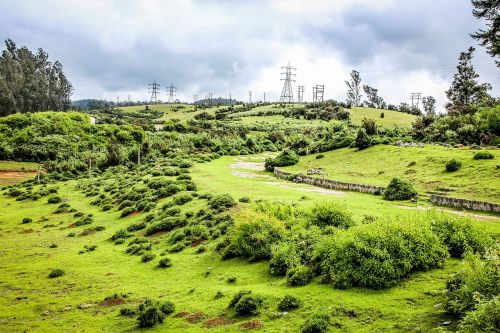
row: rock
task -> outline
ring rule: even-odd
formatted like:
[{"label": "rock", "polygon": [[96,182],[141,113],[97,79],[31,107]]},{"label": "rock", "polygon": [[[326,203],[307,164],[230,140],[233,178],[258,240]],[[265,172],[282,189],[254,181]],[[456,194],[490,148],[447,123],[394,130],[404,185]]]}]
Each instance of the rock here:
[{"label": "rock", "polygon": [[45,316],[48,316],[50,313],[51,312],[47,310],[41,313]]},{"label": "rock", "polygon": [[434,308],[437,308],[442,306],[442,303],[438,303],[434,305]]},{"label": "rock", "polygon": [[65,311],[68,311],[72,309],[73,308],[69,305],[67,306],[66,306],[61,310]]},{"label": "rock", "polygon": [[78,308],[81,309],[86,309],[94,306],[94,304],[90,303],[83,303],[79,305]]},{"label": "rock", "polygon": [[445,321],[441,324],[445,326],[446,326],[451,324],[451,320],[447,320],[449,321]]}]

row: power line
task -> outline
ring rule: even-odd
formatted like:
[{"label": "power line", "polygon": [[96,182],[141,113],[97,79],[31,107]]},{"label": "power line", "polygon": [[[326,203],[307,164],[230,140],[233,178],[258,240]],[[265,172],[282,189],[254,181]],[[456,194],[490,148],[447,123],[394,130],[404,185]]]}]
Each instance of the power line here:
[{"label": "power line", "polygon": [[304,99],[303,100],[304,94],[304,88],[306,87],[298,85],[300,86],[297,87],[297,102],[302,103],[303,103]]},{"label": "power line", "polygon": [[411,101],[412,108],[413,107],[419,108],[419,103],[422,96],[422,93],[411,93],[410,97]]},{"label": "power line", "polygon": [[317,86],[313,87],[313,102],[317,103],[325,101],[324,100],[324,85],[315,85]]},{"label": "power line", "polygon": [[154,104],[157,103],[158,99],[157,98],[159,92],[160,86],[155,80],[153,83],[148,84],[149,88],[150,98],[150,103]]},{"label": "power line", "polygon": [[280,68],[285,71],[280,74],[285,77],[280,79],[285,82],[284,83],[282,91],[280,98],[280,102],[285,103],[293,103],[294,101],[293,99],[292,82],[295,82],[294,77],[297,75],[293,72],[296,71],[296,68],[292,67],[289,62],[287,66],[284,66]]},{"label": "power line", "polygon": [[168,87],[167,88],[167,93],[168,99],[167,103],[171,104],[174,103],[175,99],[175,93],[177,88],[172,84]]}]

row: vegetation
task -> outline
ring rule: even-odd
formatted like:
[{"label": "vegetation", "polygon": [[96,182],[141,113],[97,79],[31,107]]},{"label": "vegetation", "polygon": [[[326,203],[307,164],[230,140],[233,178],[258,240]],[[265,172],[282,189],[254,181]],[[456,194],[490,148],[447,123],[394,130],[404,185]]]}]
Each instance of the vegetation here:
[{"label": "vegetation", "polygon": [[383,198],[386,200],[407,200],[415,198],[417,195],[417,193],[410,182],[397,178],[393,178],[383,193]]}]

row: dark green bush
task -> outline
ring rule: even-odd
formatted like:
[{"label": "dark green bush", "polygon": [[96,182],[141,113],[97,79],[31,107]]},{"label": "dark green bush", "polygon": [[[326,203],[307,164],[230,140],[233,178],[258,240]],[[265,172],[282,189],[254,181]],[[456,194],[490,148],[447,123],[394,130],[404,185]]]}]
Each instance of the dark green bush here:
[{"label": "dark green bush", "polygon": [[453,172],[459,170],[461,166],[461,162],[458,161],[454,159],[453,159],[448,162],[447,161],[446,167],[446,171],[451,172]]},{"label": "dark green bush", "polygon": [[62,198],[57,196],[53,197],[51,197],[48,199],[48,203],[51,204],[56,204],[61,202],[62,200]]},{"label": "dark green bush", "polygon": [[183,205],[193,200],[193,196],[191,194],[185,193],[187,194],[181,194],[177,196],[173,199],[173,202],[177,205]]},{"label": "dark green bush", "polygon": [[285,276],[287,271],[291,268],[300,265],[301,261],[296,246],[293,242],[281,242],[272,246],[271,254],[271,258],[269,264],[269,270],[272,275],[281,276]]},{"label": "dark green bush", "polygon": [[383,196],[384,200],[388,200],[390,201],[397,200],[408,200],[417,197],[417,191],[413,188],[412,184],[402,179],[397,178],[393,178],[385,190],[384,189]]},{"label": "dark green bush", "polygon": [[484,231],[467,219],[442,215],[433,217],[431,222],[432,230],[440,239],[443,244],[447,246],[451,256],[455,258],[463,258],[467,251],[481,255],[484,255],[489,247],[493,245],[494,240],[489,233]]},{"label": "dark green bush", "polygon": [[160,309],[165,315],[168,315],[174,312],[175,310],[175,306],[173,302],[169,301],[165,301],[161,304]]},{"label": "dark green bush", "polygon": [[139,328],[140,327],[152,327],[158,323],[162,323],[165,317],[165,315],[159,308],[156,304],[145,307],[142,311],[141,310],[137,320]]},{"label": "dark green bush", "polygon": [[55,269],[51,271],[48,276],[50,278],[54,278],[59,277],[65,274],[65,272],[61,269]]},{"label": "dark green bush", "polygon": [[158,265],[158,267],[163,268],[171,267],[171,261],[170,259],[165,257],[165,258],[160,259]]},{"label": "dark green bush", "polygon": [[317,154],[315,158],[317,159],[321,159],[324,158],[324,154],[318,154],[318,156]]},{"label": "dark green bush", "polygon": [[349,288],[355,286],[373,288],[386,288],[394,285],[411,272],[442,266],[448,257],[448,251],[431,229],[430,223],[424,221],[404,220],[396,221],[378,221],[374,223],[360,225],[337,233],[332,237],[323,238],[316,246],[314,261],[318,263],[316,268],[322,275],[324,281],[328,281],[338,288]]},{"label": "dark green bush", "polygon": [[364,128],[360,128],[357,133],[357,135],[355,139],[355,147],[359,149],[360,150],[367,148],[371,145],[371,139],[366,132]]},{"label": "dark green bush", "polygon": [[288,149],[284,149],[276,158],[272,159],[266,159],[265,162],[265,169],[272,172],[274,169],[274,167],[289,166],[296,164],[299,160],[299,158],[296,153],[292,150]]},{"label": "dark green bush", "polygon": [[124,239],[132,236],[132,234],[131,234],[124,229],[120,229],[116,231],[111,238],[111,240]]},{"label": "dark green bush", "polygon": [[493,159],[494,157],[494,156],[491,152],[485,151],[478,151],[480,152],[476,152],[473,157],[474,160],[485,159]]},{"label": "dark green bush", "polygon": [[186,220],[182,219],[178,217],[168,217],[154,224],[149,226],[145,231],[145,235],[148,236],[161,231],[170,231],[178,227],[181,227],[186,225]]},{"label": "dark green bush", "polygon": [[301,333],[326,333],[328,330],[329,320],[329,316],[326,314],[314,314],[306,320],[304,324],[301,329]]},{"label": "dark green bush", "polygon": [[314,206],[311,210],[309,216],[310,223],[319,227],[322,228],[329,226],[333,226],[342,229],[346,229],[356,224],[352,219],[350,214],[344,209],[332,203],[322,203]]},{"label": "dark green bush", "polygon": [[220,194],[218,195],[214,195],[209,201],[210,207],[214,209],[227,208],[229,208],[235,206],[236,204],[235,200],[233,199],[231,195],[227,194]]},{"label": "dark green bush", "polygon": [[309,283],[312,277],[311,270],[307,267],[302,265],[298,265],[298,266],[293,267],[288,270],[286,275],[287,279],[287,283],[292,286],[301,286],[305,285]]},{"label": "dark green bush", "polygon": [[141,258],[141,262],[145,263],[150,261],[154,259],[155,258],[155,254],[151,253],[145,253],[147,254],[143,254]]},{"label": "dark green bush", "polygon": [[251,294],[252,291],[250,290],[240,290],[239,292],[234,295],[228,306],[229,308],[233,308],[239,301],[244,295]]},{"label": "dark green bush", "polygon": [[174,253],[182,251],[185,247],[185,245],[179,243],[177,244],[176,244],[169,248],[169,252]]},{"label": "dark green bush", "polygon": [[141,230],[145,228],[146,226],[145,222],[137,222],[139,223],[134,223],[130,225],[127,227],[127,231],[131,232]]},{"label": "dark green bush", "polygon": [[32,219],[30,218],[23,218],[22,223],[25,224],[33,222],[32,221]]},{"label": "dark green bush", "polygon": [[136,315],[136,310],[132,308],[128,307],[125,307],[120,309],[120,315],[127,317],[132,317]]},{"label": "dark green bush", "polygon": [[125,217],[135,212],[135,208],[133,207],[127,207],[123,209],[120,216],[123,217]]},{"label": "dark green bush", "polygon": [[250,198],[246,197],[241,197],[239,200],[239,202],[244,203],[248,203],[250,202]]},{"label": "dark green bush", "polygon": [[233,299],[230,304],[230,307],[233,307],[237,315],[241,316],[245,316],[256,315],[259,313],[259,309],[263,302],[262,298],[258,296],[250,294],[252,293],[245,291],[241,292],[241,290]]},{"label": "dark green bush", "polygon": [[481,300],[474,311],[468,312],[459,325],[459,333],[475,333],[479,332],[488,333],[498,333],[500,329],[500,300],[498,297],[494,297],[489,300]]},{"label": "dark green bush", "polygon": [[286,295],[283,299],[281,299],[277,306],[279,311],[289,311],[300,308],[302,304],[301,300],[295,297],[290,295]]}]

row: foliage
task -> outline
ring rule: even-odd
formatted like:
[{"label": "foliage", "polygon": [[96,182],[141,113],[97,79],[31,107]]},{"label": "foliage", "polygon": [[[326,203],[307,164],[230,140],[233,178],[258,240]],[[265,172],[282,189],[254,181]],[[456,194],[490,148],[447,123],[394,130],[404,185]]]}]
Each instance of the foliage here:
[{"label": "foliage", "polygon": [[[250,292],[246,292],[242,293],[237,293],[231,302],[229,307],[233,307],[237,315],[241,316],[245,316],[256,315],[259,313],[259,309],[263,302],[262,298],[258,296],[254,295]],[[235,302],[236,298],[238,300]]]},{"label": "foliage", "polygon": [[54,278],[59,277],[65,274],[65,272],[61,269],[55,269],[51,271],[48,276],[50,278]]},{"label": "foliage", "polygon": [[494,296],[491,300],[480,300],[475,310],[467,313],[459,326],[459,333],[474,333],[478,332],[491,333],[495,333],[499,331],[500,315],[500,301],[498,296]]},{"label": "foliage", "polygon": [[29,218],[26,217],[22,219],[22,223],[25,224],[30,223],[33,221],[31,220],[33,219]]},{"label": "foliage", "polygon": [[56,204],[61,202],[62,200],[62,198],[57,196],[53,197],[51,197],[48,199],[48,203],[51,204]]},{"label": "foliage", "polygon": [[278,310],[283,311],[289,311],[294,310],[299,308],[303,305],[302,304],[301,300],[291,295],[285,295],[280,301],[277,306]]},{"label": "foliage", "polygon": [[295,244],[291,242],[282,242],[277,244],[273,244],[271,250],[271,258],[269,264],[269,272],[273,275],[282,276],[286,275],[287,271],[292,268],[300,264],[301,262],[299,254],[297,248]]},{"label": "foliage", "polygon": [[161,304],[160,308],[161,312],[162,312],[166,315],[168,315],[174,312],[175,310],[175,306],[173,302],[169,301],[165,301]]},{"label": "foliage", "polygon": [[[480,29],[471,36],[480,42],[480,45],[485,46],[488,54],[495,58],[500,57],[500,47],[498,42],[498,38],[500,31],[500,15],[498,9],[498,0],[472,0],[474,17],[478,19],[485,19],[487,28],[486,30]],[[500,66],[500,62],[497,58],[495,61],[498,67]]]},{"label": "foliage", "polygon": [[453,172],[459,170],[462,164],[461,163],[461,162],[454,159],[452,159],[446,163],[446,171],[449,172]]},{"label": "foliage", "polygon": [[220,194],[213,196],[209,201],[210,207],[214,209],[229,208],[236,205],[236,203],[232,196],[228,194]]},{"label": "foliage", "polygon": [[286,275],[287,281],[288,284],[292,286],[303,286],[309,283],[312,277],[311,270],[307,267],[302,265],[298,265],[298,266],[293,267],[288,270]]},{"label": "foliage", "polygon": [[357,133],[354,144],[356,148],[358,148],[360,150],[367,148],[371,145],[371,139],[366,132],[367,131],[363,128],[360,128]]},{"label": "foliage", "polygon": [[415,198],[418,195],[412,184],[405,180],[397,178],[393,178],[385,190],[384,189],[383,196],[384,200],[387,200],[391,201],[396,200],[407,200]]},{"label": "foliage", "polygon": [[163,268],[171,267],[172,263],[171,265],[171,260],[168,258],[163,258],[159,260],[158,267]]},{"label": "foliage", "polygon": [[377,108],[382,109],[386,107],[386,103],[384,101],[382,97],[378,96],[378,89],[376,89],[372,87],[367,85],[363,85],[363,89],[368,99],[363,102],[364,106],[372,108]]},{"label": "foliage", "polygon": [[328,330],[329,320],[329,316],[326,314],[314,314],[307,319],[301,329],[301,333],[326,333]]},{"label": "foliage", "polygon": [[298,163],[299,159],[299,158],[295,152],[289,149],[284,149],[276,158],[272,159],[266,159],[265,163],[265,167],[267,171],[273,171],[274,167],[289,166]]},{"label": "foliage", "polygon": [[342,229],[346,229],[354,225],[355,223],[352,218],[350,213],[349,213],[343,208],[333,203],[321,203],[314,205],[311,209],[308,217],[311,224],[323,228],[329,226],[331,226]]},{"label": "foliage", "polygon": [[494,156],[491,152],[485,151],[478,151],[480,152],[476,152],[473,157],[474,160],[487,159],[493,159],[494,157]]},{"label": "foliage", "polygon": [[165,317],[165,314],[159,309],[158,304],[155,303],[145,307],[145,308],[141,310],[137,318],[138,326],[141,327],[152,327],[157,324],[162,323]]},{"label": "foliage", "polygon": [[351,78],[350,82],[346,81],[345,82],[348,88],[347,95],[347,103],[354,106],[360,106],[361,104],[361,100],[362,96],[361,91],[361,81],[360,74],[357,70],[352,70],[350,74],[350,78]]}]

